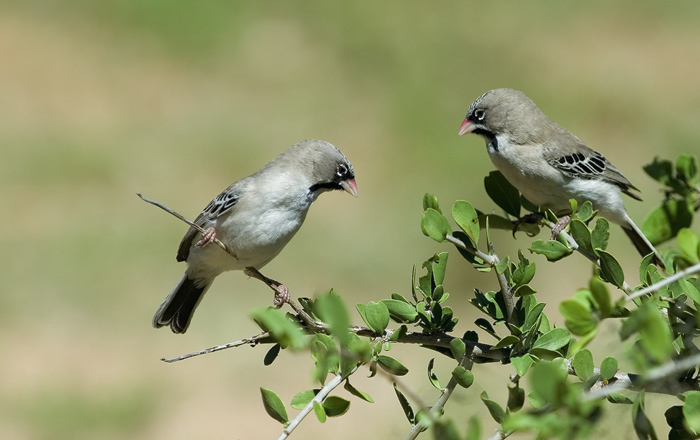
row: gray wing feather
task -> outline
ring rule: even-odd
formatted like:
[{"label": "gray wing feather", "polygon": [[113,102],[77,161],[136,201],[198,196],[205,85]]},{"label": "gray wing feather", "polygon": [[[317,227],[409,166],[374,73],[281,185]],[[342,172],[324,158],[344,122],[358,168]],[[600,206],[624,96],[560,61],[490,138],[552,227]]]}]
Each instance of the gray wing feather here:
[{"label": "gray wing feather", "polygon": [[[229,212],[232,208],[236,204],[240,197],[240,181],[230,186],[211,201],[196,218],[193,222],[198,226],[203,227],[217,218]],[[180,242],[176,258],[178,262],[187,260],[192,243],[198,232],[195,228],[191,227]]]},{"label": "gray wing feather", "polygon": [[618,186],[624,193],[637,200],[642,200],[639,196],[631,191],[638,190],[620,171],[601,154],[587,147],[579,141],[577,145],[567,148],[566,154],[562,155],[561,150],[553,151],[551,150],[545,153],[545,158],[549,164],[556,168],[568,177],[588,179],[601,179]]}]

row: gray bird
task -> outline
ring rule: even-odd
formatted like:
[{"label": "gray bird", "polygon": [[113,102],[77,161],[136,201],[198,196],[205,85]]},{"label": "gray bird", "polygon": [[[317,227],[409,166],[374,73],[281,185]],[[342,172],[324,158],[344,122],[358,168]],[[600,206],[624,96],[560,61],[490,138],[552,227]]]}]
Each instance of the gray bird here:
[{"label": "gray bird", "polygon": [[569,199],[576,199],[580,204],[589,199],[602,216],[621,226],[641,255],[654,254],[654,261],[658,266],[665,267],[663,260],[654,247],[632,220],[625,209],[621,195],[623,193],[637,200],[642,199],[631,190],[639,191],[627,178],[602,155],[586,146],[580,139],[550,119],[521,91],[503,88],[488,91],[472,103],[460,128],[459,135],[473,133],[484,137],[490,159],[508,181],[533,203],[556,213],[570,211]]},{"label": "gray bird", "polygon": [[[290,297],[284,285],[263,276],[258,270],[275,258],[300,228],[311,205],[321,193],[333,190],[343,190],[357,197],[357,188],[353,167],[344,154],[329,142],[311,139],[295,144],[250,176],[235,182],[210,202],[194,222],[205,230],[204,235],[191,227],[180,242],[176,261],[186,261],[188,265],[185,273],[157,310],[153,318],[153,327],[169,326],[174,333],[185,333],[196,308],[216,277],[225,271],[244,270],[246,274],[262,280],[275,290],[275,305],[280,306]],[[235,258],[218,246],[211,244],[216,238],[235,254]]]}]

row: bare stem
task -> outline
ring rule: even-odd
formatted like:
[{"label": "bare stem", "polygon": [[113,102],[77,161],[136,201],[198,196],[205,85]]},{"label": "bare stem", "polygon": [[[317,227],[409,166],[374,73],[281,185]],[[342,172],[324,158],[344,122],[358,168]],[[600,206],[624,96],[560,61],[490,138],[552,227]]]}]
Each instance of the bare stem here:
[{"label": "bare stem", "polygon": [[650,293],[655,292],[668,285],[680,279],[693,274],[700,272],[700,263],[698,263],[692,266],[691,266],[664,279],[645,288],[635,292],[627,297],[627,300],[630,301],[635,299],[646,295]]},{"label": "bare stem", "polygon": [[[340,385],[344,379],[339,373],[319,391],[316,395],[299,413],[296,417],[289,422],[289,424],[278,438],[278,440],[283,440],[287,438],[298,425],[312,410],[315,402],[319,404],[323,402],[323,401],[333,389]],[[350,375],[354,373],[358,367],[355,367],[350,374]]]},{"label": "bare stem", "polygon": [[216,346],[180,356],[178,357],[169,359],[161,358],[161,360],[167,363],[172,363],[198,356],[244,345],[256,345],[265,342],[270,336],[269,332],[264,332],[257,335],[230,343]]},{"label": "bare stem", "polygon": [[[469,247],[461,240],[449,234],[445,237],[447,241],[481,259],[487,264],[495,269],[495,267],[500,261],[500,260],[494,251],[492,243],[489,243],[489,248],[490,254],[487,254],[475,248]],[[509,323],[513,323],[514,315],[513,316],[514,308],[513,294],[504,274],[500,273],[496,270],[497,278],[500,287],[503,294],[504,302],[506,309],[507,320]]]},{"label": "bare stem", "polygon": [[[427,416],[433,421],[439,418],[445,405],[453,393],[458,384],[453,375],[443,390],[440,396],[430,409]],[[419,422],[412,428],[407,437],[407,440],[414,440],[419,434],[427,429],[426,425]],[[468,350],[461,360],[459,365],[469,370],[470,370],[473,364],[472,359],[471,361],[472,355]]]}]

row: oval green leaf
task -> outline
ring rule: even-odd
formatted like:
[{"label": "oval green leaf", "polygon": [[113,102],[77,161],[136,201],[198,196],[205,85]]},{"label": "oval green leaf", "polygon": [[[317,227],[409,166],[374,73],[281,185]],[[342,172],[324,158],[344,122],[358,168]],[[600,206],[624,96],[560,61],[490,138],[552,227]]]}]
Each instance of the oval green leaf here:
[{"label": "oval green leaf", "polygon": [[261,387],[260,389],[264,407],[267,413],[274,419],[283,424],[289,423],[288,417],[285,406],[277,394],[270,390]]},{"label": "oval green leaf", "polygon": [[469,202],[460,200],[455,202],[453,206],[452,213],[454,220],[467,235],[475,247],[477,246],[479,238],[480,226],[477,212]]},{"label": "oval green leaf", "polygon": [[443,242],[447,235],[451,233],[451,228],[447,219],[439,212],[432,208],[429,208],[422,214],[421,227],[422,232],[427,236],[438,242]]}]

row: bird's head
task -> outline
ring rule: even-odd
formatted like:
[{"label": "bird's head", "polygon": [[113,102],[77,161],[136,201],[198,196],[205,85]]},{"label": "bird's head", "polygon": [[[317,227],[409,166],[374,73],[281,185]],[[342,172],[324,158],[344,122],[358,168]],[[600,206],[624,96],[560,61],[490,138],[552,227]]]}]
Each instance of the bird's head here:
[{"label": "bird's head", "polygon": [[507,135],[515,141],[528,137],[539,120],[546,117],[533,102],[522,92],[512,89],[503,88],[491,90],[485,93],[478,98],[471,104],[461,125],[459,131],[460,136],[470,133],[477,134],[485,138],[488,142],[499,135]]},{"label": "bird's head", "polygon": [[333,190],[343,190],[357,198],[358,193],[353,166],[344,154],[335,146],[325,141],[311,139],[298,143],[293,147],[308,170],[311,183],[310,192],[318,194],[322,192]]}]

